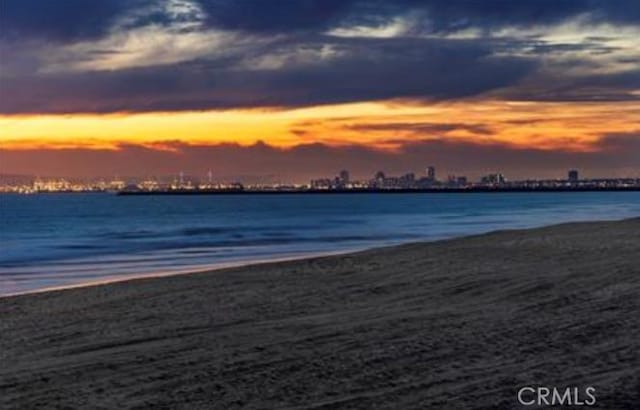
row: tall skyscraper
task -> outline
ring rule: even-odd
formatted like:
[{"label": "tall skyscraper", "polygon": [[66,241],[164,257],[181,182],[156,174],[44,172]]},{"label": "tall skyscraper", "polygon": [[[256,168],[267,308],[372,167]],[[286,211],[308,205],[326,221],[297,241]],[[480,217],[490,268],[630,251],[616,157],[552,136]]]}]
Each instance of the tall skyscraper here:
[{"label": "tall skyscraper", "polygon": [[342,184],[345,185],[349,184],[350,180],[350,175],[348,171],[346,170],[342,170],[339,175],[339,178]]},{"label": "tall skyscraper", "polygon": [[434,166],[429,166],[427,169],[426,174],[427,172],[427,178],[432,181],[435,181],[436,179],[436,170]]},{"label": "tall skyscraper", "polygon": [[568,180],[573,183],[578,182],[579,178],[579,175],[578,170],[573,169],[568,171]]}]

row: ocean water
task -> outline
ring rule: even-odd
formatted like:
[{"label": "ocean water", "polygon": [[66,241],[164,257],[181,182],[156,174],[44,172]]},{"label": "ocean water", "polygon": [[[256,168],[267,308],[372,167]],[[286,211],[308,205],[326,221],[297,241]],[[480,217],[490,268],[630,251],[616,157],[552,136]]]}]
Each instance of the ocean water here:
[{"label": "ocean water", "polygon": [[172,196],[118,196],[107,194],[0,195],[0,295],[24,292],[139,276],[167,274],[258,261],[280,259],[354,250],[413,241],[441,239],[502,229],[525,228],[572,221],[609,220],[640,216],[640,192],[579,193],[405,194],[312,195]]}]

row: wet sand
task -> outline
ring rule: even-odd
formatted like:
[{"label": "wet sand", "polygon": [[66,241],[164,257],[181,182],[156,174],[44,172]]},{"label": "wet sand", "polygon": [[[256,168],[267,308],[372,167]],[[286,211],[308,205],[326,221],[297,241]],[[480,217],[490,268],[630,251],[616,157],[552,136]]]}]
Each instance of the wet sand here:
[{"label": "wet sand", "polygon": [[640,219],[615,222],[568,224],[532,230],[508,231],[439,242],[411,244],[350,254],[249,266],[205,273],[129,281],[98,286],[0,298],[0,409],[57,408],[187,408],[290,408],[517,408],[516,391],[528,385],[596,387],[597,408],[637,408],[640,402]]}]

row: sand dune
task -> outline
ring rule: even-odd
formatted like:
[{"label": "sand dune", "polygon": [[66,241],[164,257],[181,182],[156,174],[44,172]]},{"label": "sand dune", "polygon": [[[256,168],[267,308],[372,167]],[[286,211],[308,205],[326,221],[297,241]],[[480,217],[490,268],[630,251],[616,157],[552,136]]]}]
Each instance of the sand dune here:
[{"label": "sand dune", "polygon": [[186,408],[515,408],[517,389],[527,385],[596,387],[597,408],[638,408],[640,404],[640,218],[621,222],[568,224],[534,230],[501,232],[447,241],[404,245],[347,255],[259,265],[214,272],[133,281],[0,299],[0,408]]}]

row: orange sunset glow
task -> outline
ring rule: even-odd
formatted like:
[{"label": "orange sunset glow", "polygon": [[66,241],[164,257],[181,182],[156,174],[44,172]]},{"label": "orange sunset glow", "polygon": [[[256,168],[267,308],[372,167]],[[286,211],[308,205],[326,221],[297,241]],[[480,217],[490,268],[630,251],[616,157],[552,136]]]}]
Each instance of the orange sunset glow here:
[{"label": "orange sunset glow", "polygon": [[141,113],[0,116],[0,141],[4,149],[63,148],[98,148],[117,149],[120,144],[137,144],[160,147],[163,142],[180,142],[199,145],[230,143],[249,145],[261,141],[277,147],[288,147],[305,143],[319,143],[336,146],[347,144],[364,144],[373,148],[393,148],[400,140],[446,138],[468,140],[478,143],[503,143],[525,148],[546,149],[590,150],[603,135],[633,132],[638,125],[632,119],[640,117],[640,104],[633,102],[618,103],[614,107],[609,104],[597,103],[586,104],[494,101],[474,101],[419,105],[408,102],[393,101],[333,105],[289,110],[241,110]]}]

